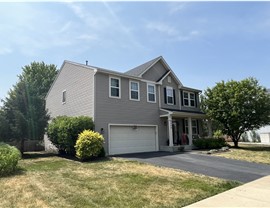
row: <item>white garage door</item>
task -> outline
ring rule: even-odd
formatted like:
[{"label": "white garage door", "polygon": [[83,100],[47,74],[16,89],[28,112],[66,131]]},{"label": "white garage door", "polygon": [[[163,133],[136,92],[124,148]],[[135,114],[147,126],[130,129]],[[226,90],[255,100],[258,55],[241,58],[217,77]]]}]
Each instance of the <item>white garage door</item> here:
[{"label": "white garage door", "polygon": [[154,126],[115,126],[111,125],[110,128],[110,155],[118,154],[131,153],[142,152],[146,152],[157,151],[156,136],[156,127]]}]

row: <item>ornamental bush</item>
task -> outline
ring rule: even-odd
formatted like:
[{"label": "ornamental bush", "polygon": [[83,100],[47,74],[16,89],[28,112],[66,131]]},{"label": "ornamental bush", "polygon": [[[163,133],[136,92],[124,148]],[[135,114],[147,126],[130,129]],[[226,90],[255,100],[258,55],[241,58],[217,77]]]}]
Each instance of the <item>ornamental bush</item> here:
[{"label": "ornamental bush", "polygon": [[19,159],[21,159],[21,155],[20,151],[16,148],[7,144],[1,143],[0,144],[0,176],[8,175],[14,172],[18,163]]},{"label": "ornamental bush", "polygon": [[226,146],[227,146],[227,144],[224,138],[201,138],[193,140],[193,144],[200,149],[215,149],[220,148]]},{"label": "ornamental bush", "polygon": [[103,146],[104,139],[102,135],[97,132],[92,131],[88,130],[85,130],[81,133],[80,133],[77,141],[75,146],[76,152],[76,157],[77,157],[82,160],[86,160],[90,159],[94,157],[97,157],[102,155],[104,151]]},{"label": "ornamental bush", "polygon": [[80,133],[85,130],[93,130],[94,128],[94,124],[92,118],[85,116],[72,117],[64,116],[59,116],[52,120],[52,121],[49,125],[47,130],[47,134],[50,140],[58,149],[60,154],[66,154],[75,156],[75,149],[74,147],[76,143],[79,133]]}]

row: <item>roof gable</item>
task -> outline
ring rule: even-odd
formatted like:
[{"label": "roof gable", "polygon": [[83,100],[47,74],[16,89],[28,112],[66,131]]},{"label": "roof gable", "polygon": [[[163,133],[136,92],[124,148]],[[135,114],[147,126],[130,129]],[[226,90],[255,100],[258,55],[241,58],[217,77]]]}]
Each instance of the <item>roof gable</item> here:
[{"label": "roof gable", "polygon": [[136,67],[124,73],[128,75],[141,77],[142,75],[143,74],[161,58],[161,56],[160,56],[156,58],[147,62]]},{"label": "roof gable", "polygon": [[156,58],[147,62],[132,69],[124,73],[131,76],[133,76],[142,77],[143,75],[144,74],[150,69],[158,62],[160,61],[164,66],[166,68],[167,68],[170,73],[165,73],[162,78],[161,76],[159,79],[159,82],[162,82],[165,77],[169,75],[167,74],[171,74],[176,81],[177,81],[180,86],[184,86],[183,85],[175,74],[166,62],[162,56],[160,56]]}]

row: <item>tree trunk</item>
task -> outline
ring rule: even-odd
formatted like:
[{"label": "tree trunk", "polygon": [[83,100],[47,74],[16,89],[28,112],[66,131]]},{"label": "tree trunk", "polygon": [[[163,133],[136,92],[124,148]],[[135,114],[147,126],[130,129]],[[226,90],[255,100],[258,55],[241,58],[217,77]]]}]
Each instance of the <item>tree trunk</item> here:
[{"label": "tree trunk", "polygon": [[234,143],[234,147],[237,148],[239,147],[238,144],[240,137],[239,135],[233,135],[232,138]]},{"label": "tree trunk", "polygon": [[20,142],[20,151],[23,156],[24,153],[24,139],[22,138]]},{"label": "tree trunk", "polygon": [[233,140],[235,149],[236,148],[240,147],[238,145],[238,140],[234,139]]}]

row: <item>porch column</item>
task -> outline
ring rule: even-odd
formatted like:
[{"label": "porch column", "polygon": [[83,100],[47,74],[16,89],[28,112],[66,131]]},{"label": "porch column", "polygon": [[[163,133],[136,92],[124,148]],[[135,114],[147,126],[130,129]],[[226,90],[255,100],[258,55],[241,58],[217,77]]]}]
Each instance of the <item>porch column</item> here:
[{"label": "porch column", "polygon": [[172,117],[170,114],[168,117],[168,130],[169,142],[169,146],[172,147],[173,145],[173,138],[172,123]]},{"label": "porch column", "polygon": [[188,130],[189,134],[188,135],[189,141],[189,145],[192,145],[193,144],[192,137],[192,121],[191,117],[188,117]]}]

